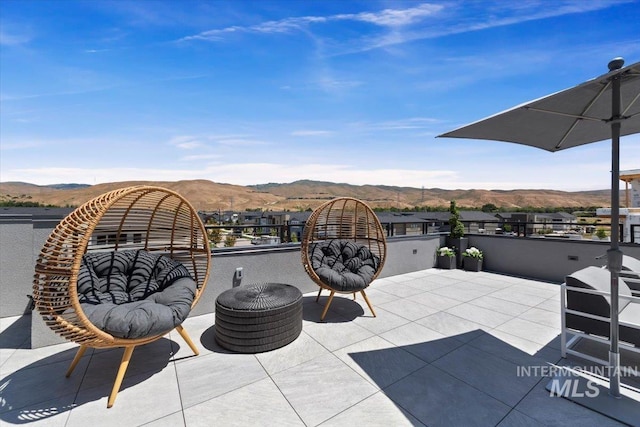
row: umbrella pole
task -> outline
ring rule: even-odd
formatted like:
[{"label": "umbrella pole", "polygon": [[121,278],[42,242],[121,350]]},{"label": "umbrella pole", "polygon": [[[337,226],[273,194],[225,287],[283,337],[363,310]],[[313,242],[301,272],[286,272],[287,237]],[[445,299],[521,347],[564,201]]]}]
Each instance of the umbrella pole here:
[{"label": "umbrella pole", "polygon": [[[610,347],[609,356],[609,394],[615,398],[620,398],[620,365],[619,342],[619,275],[622,268],[622,253],[619,248],[619,159],[620,155],[619,144],[621,126],[620,117],[621,108],[620,87],[620,74],[612,76],[612,119],[611,123],[612,145],[611,197],[611,244],[608,254],[608,267],[611,277]],[[622,66],[619,62],[614,64],[614,60],[609,63],[610,72]]]}]

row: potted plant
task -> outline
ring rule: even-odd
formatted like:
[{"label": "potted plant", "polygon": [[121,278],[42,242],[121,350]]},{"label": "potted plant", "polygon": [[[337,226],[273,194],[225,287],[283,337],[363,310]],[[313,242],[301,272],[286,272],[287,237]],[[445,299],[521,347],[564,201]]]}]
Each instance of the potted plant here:
[{"label": "potted plant", "polygon": [[483,256],[483,252],[475,247],[472,247],[465,250],[463,254],[464,258],[464,269],[467,271],[482,271]]},{"label": "potted plant", "polygon": [[605,229],[603,228],[598,228],[595,233],[595,237],[596,235],[599,240],[607,240],[608,235],[607,234]]},{"label": "potted plant", "polygon": [[456,260],[455,256],[456,256],[455,248],[451,248],[446,246],[437,249],[437,267],[441,269],[456,269]]},{"label": "potted plant", "polygon": [[450,219],[449,217],[450,232],[447,241],[448,246],[457,248],[456,259],[456,264],[458,268],[462,268],[462,254],[468,247],[468,238],[464,237],[465,230],[464,226],[460,220],[460,215],[454,199],[450,203]]}]

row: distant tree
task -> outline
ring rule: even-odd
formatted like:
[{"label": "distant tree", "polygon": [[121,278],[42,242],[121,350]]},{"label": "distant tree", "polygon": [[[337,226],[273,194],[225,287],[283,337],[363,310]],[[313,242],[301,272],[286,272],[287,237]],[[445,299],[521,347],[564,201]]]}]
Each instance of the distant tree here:
[{"label": "distant tree", "polygon": [[218,228],[211,228],[207,230],[208,237],[211,242],[212,242],[214,246],[217,246],[222,240],[221,230]]},{"label": "distant tree", "polygon": [[224,245],[224,247],[233,247],[235,244],[237,239],[236,238],[236,237],[230,234],[227,234],[225,238]]},{"label": "distant tree", "polygon": [[496,205],[491,203],[487,203],[482,206],[481,209],[482,212],[494,212],[498,210],[497,206]]},{"label": "distant tree", "polygon": [[49,204],[42,204],[38,202],[26,201],[7,200],[3,200],[1,201],[0,202],[0,206],[3,207],[57,207],[57,206]]}]

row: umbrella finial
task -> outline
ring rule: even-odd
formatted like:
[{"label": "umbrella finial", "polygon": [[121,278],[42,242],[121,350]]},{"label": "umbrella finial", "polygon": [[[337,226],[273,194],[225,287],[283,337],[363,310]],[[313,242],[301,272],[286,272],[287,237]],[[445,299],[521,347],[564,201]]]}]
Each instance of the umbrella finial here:
[{"label": "umbrella finial", "polygon": [[612,71],[620,69],[624,64],[624,59],[621,57],[616,57],[610,61],[608,65],[609,71]]}]

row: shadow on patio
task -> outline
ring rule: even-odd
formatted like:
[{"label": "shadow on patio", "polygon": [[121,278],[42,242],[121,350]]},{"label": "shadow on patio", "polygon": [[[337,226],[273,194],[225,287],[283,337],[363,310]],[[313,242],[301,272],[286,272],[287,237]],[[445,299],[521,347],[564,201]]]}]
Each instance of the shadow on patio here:
[{"label": "shadow on patio", "polygon": [[[507,426],[576,425],[618,426],[623,425],[566,399],[549,396],[544,368],[560,361],[559,326],[559,285],[484,272],[472,273],[432,269],[380,279],[367,291],[378,316],[372,318],[361,298],[335,297],[324,323],[319,321],[326,295],[316,304],[316,292],[303,295],[303,331],[296,341],[282,348],[260,354],[234,354],[215,344],[213,313],[187,319],[185,326],[200,348],[201,354],[196,358],[176,333],[136,349],[114,407],[106,410],[106,403],[123,350],[88,351],[70,378],[64,376],[78,346],[71,343],[29,350],[30,315],[4,322],[1,338],[0,424],[40,424],[60,426],[143,425],[159,427],[167,425],[334,426],[370,425],[415,426]],[[560,364],[582,364],[570,359]]]}]

